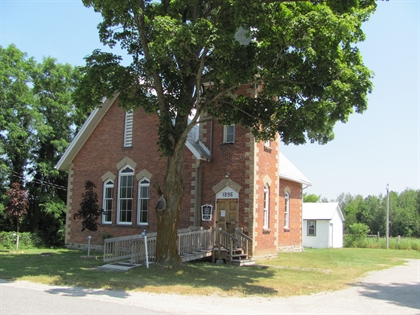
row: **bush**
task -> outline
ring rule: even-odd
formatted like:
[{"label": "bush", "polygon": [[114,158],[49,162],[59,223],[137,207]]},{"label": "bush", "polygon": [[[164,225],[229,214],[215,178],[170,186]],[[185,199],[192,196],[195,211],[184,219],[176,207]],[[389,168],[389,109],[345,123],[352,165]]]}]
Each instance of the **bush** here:
[{"label": "bush", "polygon": [[[41,248],[45,246],[44,245],[41,239],[38,235],[27,232],[19,233],[19,249]],[[12,250],[16,248],[16,232],[0,232],[0,249],[5,250]]]},{"label": "bush", "polygon": [[[353,238],[352,235],[345,235],[344,240],[344,247],[359,248],[386,249],[386,237],[378,238],[369,238],[365,236],[357,239]],[[420,251],[420,239],[416,238],[408,238],[402,237],[399,239],[396,237],[391,237],[389,243],[389,248],[391,249],[412,250],[416,250]]]}]

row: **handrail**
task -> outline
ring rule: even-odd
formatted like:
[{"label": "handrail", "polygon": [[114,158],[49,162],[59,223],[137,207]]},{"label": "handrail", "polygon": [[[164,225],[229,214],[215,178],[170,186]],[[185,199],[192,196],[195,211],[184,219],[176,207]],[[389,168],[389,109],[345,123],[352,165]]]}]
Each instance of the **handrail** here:
[{"label": "handrail", "polygon": [[233,253],[233,249],[238,247],[239,240],[237,238],[230,234],[226,232],[219,227],[214,229],[215,237],[215,246],[217,249],[218,253],[218,257],[221,257],[221,253],[222,247],[228,250],[229,252],[229,262],[233,261],[232,260]]},{"label": "handrail", "polygon": [[[177,245],[178,254],[186,259],[198,259],[190,257],[199,257],[204,252],[208,253],[212,251],[214,255],[218,249],[218,257],[221,257],[221,249],[229,251],[230,262],[231,261],[235,250],[241,248],[247,258],[249,255],[249,244],[252,243],[252,238],[242,233],[240,229],[236,229],[234,235],[229,234],[220,228],[209,229],[195,228],[183,229],[178,230]],[[103,258],[104,262],[120,261],[128,258],[132,263],[136,263],[145,261],[144,239],[142,235],[137,235],[127,236],[105,239],[104,242],[104,253]],[[154,261],[156,257],[156,245],[157,233],[147,233],[148,247],[148,261]]]},{"label": "handrail", "polygon": [[239,242],[238,246],[242,248],[247,257],[249,257],[249,243],[252,243],[252,238],[242,232],[241,229],[237,228],[235,230],[235,236],[238,238]]},{"label": "handrail", "polygon": [[252,238],[242,232],[240,228],[236,228],[235,231],[235,235],[239,235],[240,237],[245,239],[249,241],[250,242],[252,242]]},{"label": "handrail", "polygon": [[[146,261],[144,245],[144,237],[139,233],[138,235],[127,236],[105,239],[104,242],[104,251],[103,258],[104,262],[109,262],[118,261],[126,259],[130,259],[131,263],[141,262]],[[214,236],[211,230],[208,229],[204,230],[199,228],[178,229],[178,237],[177,241],[178,253],[181,256],[199,252],[210,252],[214,245]],[[156,253],[156,245],[157,233],[147,233],[148,247],[148,251],[149,261],[154,261]]]}]

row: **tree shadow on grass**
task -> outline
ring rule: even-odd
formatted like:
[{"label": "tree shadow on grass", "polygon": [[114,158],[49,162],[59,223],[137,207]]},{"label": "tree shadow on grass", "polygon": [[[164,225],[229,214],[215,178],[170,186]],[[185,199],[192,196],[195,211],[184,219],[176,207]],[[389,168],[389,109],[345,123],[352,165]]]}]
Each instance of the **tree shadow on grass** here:
[{"label": "tree shadow on grass", "polygon": [[64,287],[60,288],[55,288],[44,291],[51,294],[60,295],[70,297],[75,297],[96,296],[106,296],[123,299],[128,297],[129,293],[122,291],[107,290],[99,289],[87,289],[79,287]]},{"label": "tree shadow on grass", "polygon": [[361,288],[358,292],[361,295],[368,298],[376,299],[386,301],[389,303],[418,310],[420,313],[420,287],[419,283],[411,282],[413,283],[389,283],[385,284],[369,283],[361,283],[352,285]]},{"label": "tree shadow on grass", "polygon": [[[276,271],[271,268],[251,267],[238,267],[227,265],[219,265],[208,263],[189,263],[171,268],[165,268],[152,264],[149,269],[144,266],[132,269],[126,272],[107,272],[97,268],[104,264],[101,258],[95,259],[83,259],[79,257],[84,253],[55,250],[52,255],[45,255],[45,252],[0,255],[0,279],[5,279],[9,281],[22,280],[28,280],[32,282],[40,282],[63,287],[65,288],[52,288],[48,291],[52,294],[63,294],[69,296],[80,296],[92,294],[97,295],[116,295],[121,298],[125,297],[125,293],[116,293],[112,290],[123,291],[145,291],[157,293],[188,294],[206,294],[216,291],[220,294],[225,295],[245,296],[254,295],[274,296],[278,293],[275,289],[264,283],[264,279],[269,279],[275,276]],[[85,288],[95,288],[100,290],[90,289]]]}]

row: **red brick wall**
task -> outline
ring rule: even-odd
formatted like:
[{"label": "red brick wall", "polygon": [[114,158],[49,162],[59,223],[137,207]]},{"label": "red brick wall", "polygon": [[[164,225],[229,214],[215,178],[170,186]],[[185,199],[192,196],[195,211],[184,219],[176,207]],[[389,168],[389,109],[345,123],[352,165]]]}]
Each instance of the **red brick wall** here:
[{"label": "red brick wall", "polygon": [[[283,179],[280,179],[280,199],[279,234],[279,247],[284,246],[298,246],[302,244],[301,234],[302,224],[301,210],[302,206],[302,189],[301,191],[302,184]],[[284,228],[285,195],[285,189],[290,188],[290,206],[289,229]]]},{"label": "red brick wall", "polygon": [[[92,235],[91,245],[103,245],[103,234],[109,234],[113,237],[138,234],[145,229],[149,232],[156,232],[156,217],[154,209],[158,196],[152,185],[157,182],[162,186],[166,169],[166,158],[161,158],[157,145],[158,138],[157,131],[158,116],[154,115],[147,115],[141,110],[135,110],[134,115],[133,148],[123,148],[125,112],[114,104],[110,108],[86,142],[73,161],[71,180],[71,209],[68,215],[67,244],[87,243],[87,236]],[[216,207],[216,198],[213,187],[225,179],[225,175],[229,174],[229,179],[242,187],[239,192],[239,213],[238,224],[247,234],[255,239],[254,246],[255,256],[276,253],[279,246],[293,246],[301,244],[301,185],[293,182],[281,180],[279,189],[278,170],[278,141],[272,141],[270,150],[264,147],[264,142],[254,143],[254,139],[248,130],[238,125],[235,126],[235,143],[223,143],[223,125],[217,122],[208,122],[201,126],[202,134],[201,139],[208,148],[212,147],[212,158],[210,162],[201,161],[199,186],[195,186],[195,173],[198,162],[189,150],[185,148],[184,175],[184,196],[179,221],[179,228],[185,228],[194,224],[194,191],[198,189],[200,199],[197,205],[210,204]],[[137,207],[138,185],[134,186],[134,203],[132,220],[133,224],[129,226],[116,224],[119,169],[115,165],[126,157],[137,163],[134,175],[145,169],[152,174],[151,181],[149,215],[149,222],[147,226],[137,225]],[[84,191],[84,182],[91,179],[96,185],[99,199],[102,206],[102,177],[107,171],[115,175],[112,225],[100,224],[98,232],[81,231],[81,221],[72,219],[79,207]],[[270,199],[269,230],[263,230],[264,185],[268,180],[270,184]],[[290,189],[290,230],[283,229],[284,201],[284,190],[287,185]],[[203,226],[213,227],[215,223],[215,211],[211,222],[202,222],[200,212],[198,223]],[[254,171],[257,177],[253,179]],[[251,91],[244,88],[244,92]]]},{"label": "red brick wall", "polygon": [[[256,220],[256,226],[255,230],[256,234],[255,241],[256,241],[255,252],[256,257],[277,252],[277,240],[278,218],[278,193],[279,189],[278,184],[278,141],[271,141],[270,147],[266,147],[263,141],[261,141],[257,144],[256,173],[256,211],[257,215]],[[269,202],[268,225],[268,229],[264,229],[264,187],[266,184],[269,188]]]},{"label": "red brick wall", "polygon": [[[209,141],[213,140],[212,153],[212,157],[211,162],[201,167],[201,205],[206,204],[210,204],[216,207],[216,197],[212,187],[225,179],[225,175],[229,174],[229,179],[240,185],[242,187],[239,193],[239,219],[238,223],[239,227],[243,227],[247,225],[244,220],[244,216],[245,198],[249,198],[249,193],[244,192],[249,186],[246,181],[247,159],[245,152],[247,144],[250,140],[247,137],[247,130],[238,125],[235,126],[235,134],[234,143],[223,143],[223,132],[224,126],[217,122],[213,122],[213,137],[210,136],[211,123],[206,123],[206,141],[204,142],[209,149],[211,146]],[[205,226],[209,226],[214,227],[214,220],[211,222],[201,222]],[[213,219],[216,216],[214,212]]]},{"label": "red brick wall", "polygon": [[[73,161],[73,168],[71,198],[71,210],[68,216],[68,232],[66,243],[86,243],[88,234],[92,236],[91,243],[95,245],[103,244],[102,234],[109,234],[114,237],[137,234],[141,233],[144,229],[150,232],[156,231],[156,217],[154,208],[158,197],[153,185],[156,181],[162,186],[166,169],[166,158],[161,157],[157,145],[157,127],[158,119],[156,115],[146,115],[141,109],[134,111],[133,144],[132,148],[123,148],[125,112],[115,104],[113,104],[88,139]],[[137,206],[138,188],[136,177],[134,181],[134,201],[132,217],[133,224],[129,226],[116,224],[118,185],[118,177],[119,171],[115,165],[126,157],[132,159],[137,165],[134,171],[134,176],[144,169],[152,174],[150,191],[149,222],[148,226],[137,225]],[[100,204],[102,206],[103,187],[102,176],[109,171],[115,175],[112,225],[101,224],[96,232],[85,231],[81,233],[81,220],[73,220],[73,215],[78,211],[84,190],[84,184],[86,180],[92,180],[96,185],[96,191],[98,195]],[[192,225],[190,212],[191,200],[188,195],[191,191],[191,166],[193,161],[191,153],[186,149],[184,169],[184,178],[185,196],[182,209],[186,209],[180,215],[180,229]]]}]

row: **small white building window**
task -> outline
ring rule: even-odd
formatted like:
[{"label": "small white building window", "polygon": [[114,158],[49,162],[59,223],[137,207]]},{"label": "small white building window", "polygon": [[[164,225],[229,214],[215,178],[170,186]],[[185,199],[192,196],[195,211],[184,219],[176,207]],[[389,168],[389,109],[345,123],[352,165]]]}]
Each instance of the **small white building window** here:
[{"label": "small white building window", "polygon": [[133,199],[134,177],[134,171],[131,167],[127,166],[121,170],[119,174],[118,197],[118,208],[117,223],[122,224],[132,224]]},{"label": "small white building window", "polygon": [[269,187],[268,185],[264,187],[264,205],[263,224],[263,229],[268,229],[269,227],[269,203],[270,196]]},{"label": "small white building window", "polygon": [[102,223],[105,224],[111,224],[112,222],[113,199],[114,191],[114,185],[113,181],[109,180],[108,180],[104,182],[103,193],[103,210]]},{"label": "small white building window", "polygon": [[125,120],[124,139],[124,147],[130,147],[132,146],[133,132],[133,111],[127,111],[125,116]]},{"label": "small white building window", "polygon": [[143,179],[139,181],[138,204],[138,220],[137,220],[139,225],[144,225],[148,224],[149,201],[150,195],[150,182],[148,179],[144,178]]},{"label": "small white building window", "polygon": [[285,195],[285,202],[284,219],[284,228],[289,228],[290,216],[290,196],[288,192],[286,192]]},{"label": "small white building window", "polygon": [[307,236],[316,236],[316,221],[314,220],[308,220],[307,223]]},{"label": "small white building window", "polygon": [[223,141],[225,143],[234,143],[235,125],[233,124],[231,125],[226,125],[224,126]]}]

